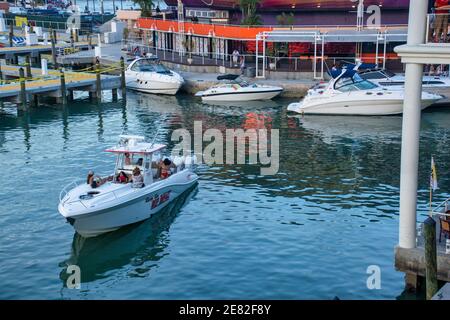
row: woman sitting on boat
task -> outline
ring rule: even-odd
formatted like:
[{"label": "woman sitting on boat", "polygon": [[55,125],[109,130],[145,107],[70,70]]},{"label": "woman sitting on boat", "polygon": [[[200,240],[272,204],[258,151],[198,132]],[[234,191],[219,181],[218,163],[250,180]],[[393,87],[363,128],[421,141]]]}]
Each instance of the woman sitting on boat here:
[{"label": "woman sitting on boat", "polygon": [[143,177],[139,168],[140,167],[136,167],[133,169],[132,182],[133,183],[132,186],[134,188],[140,188],[144,187],[144,184]]},{"label": "woman sitting on boat", "polygon": [[127,174],[123,171],[121,171],[117,177],[116,181],[119,183],[124,184],[128,183],[129,182],[129,178]]},{"label": "woman sitting on boat", "polygon": [[164,161],[161,162],[160,167],[160,177],[161,179],[165,179],[169,177],[171,173],[170,169],[172,166],[172,161],[167,158],[165,158]]}]

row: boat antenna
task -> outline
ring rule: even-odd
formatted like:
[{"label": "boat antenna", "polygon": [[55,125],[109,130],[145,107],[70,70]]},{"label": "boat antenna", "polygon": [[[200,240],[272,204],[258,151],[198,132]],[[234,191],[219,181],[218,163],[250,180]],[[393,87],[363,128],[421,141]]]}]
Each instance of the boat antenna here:
[{"label": "boat antenna", "polygon": [[153,146],[155,141],[159,134],[160,130],[162,126],[162,125],[161,123],[157,130],[151,142],[151,146]]}]

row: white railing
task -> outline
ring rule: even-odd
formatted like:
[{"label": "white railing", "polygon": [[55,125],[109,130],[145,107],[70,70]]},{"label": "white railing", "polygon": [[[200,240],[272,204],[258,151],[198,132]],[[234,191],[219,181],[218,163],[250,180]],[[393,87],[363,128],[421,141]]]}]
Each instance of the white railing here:
[{"label": "white railing", "polygon": [[[76,179],[65,186],[61,191],[59,197],[60,203],[64,199],[71,189],[80,185],[82,180],[80,179]],[[67,199],[66,200],[67,202]]]},{"label": "white railing", "polygon": [[[449,217],[450,215],[450,214],[446,213],[446,210],[444,209],[448,209],[448,202],[450,201],[450,197],[442,202],[436,207],[433,209],[432,214],[433,215],[437,215]],[[443,209],[445,210],[442,210]],[[442,211],[439,211],[440,210]]]}]

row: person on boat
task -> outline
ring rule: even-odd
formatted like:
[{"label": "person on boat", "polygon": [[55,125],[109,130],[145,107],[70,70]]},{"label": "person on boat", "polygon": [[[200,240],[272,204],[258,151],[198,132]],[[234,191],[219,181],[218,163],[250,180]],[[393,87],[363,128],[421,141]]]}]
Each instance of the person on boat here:
[{"label": "person on boat", "polygon": [[143,164],[143,158],[139,158],[136,163],[137,166],[142,166]]},{"label": "person on boat", "polygon": [[132,180],[132,187],[135,188],[140,188],[144,187],[144,182],[143,177],[139,168],[140,167],[136,167],[133,169]]},{"label": "person on boat", "polygon": [[127,175],[124,171],[121,171],[118,176],[117,178],[117,182],[123,184],[125,184],[129,182],[129,179]]},{"label": "person on boat", "polygon": [[125,153],[125,165],[131,165],[131,160],[130,155],[129,153]]},{"label": "person on boat", "polygon": [[165,158],[160,164],[160,177],[161,179],[165,179],[169,177],[171,173],[170,169],[172,166],[172,161],[167,158]]},{"label": "person on boat", "polygon": [[86,183],[89,185],[91,185],[94,177],[94,173],[91,169],[88,173]]}]

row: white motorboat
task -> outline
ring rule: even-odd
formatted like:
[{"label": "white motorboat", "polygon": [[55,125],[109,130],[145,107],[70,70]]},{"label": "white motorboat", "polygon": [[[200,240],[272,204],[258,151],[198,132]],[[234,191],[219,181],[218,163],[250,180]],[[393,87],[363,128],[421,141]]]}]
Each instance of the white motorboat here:
[{"label": "white motorboat", "polygon": [[[197,182],[198,177],[193,171],[193,165],[195,161],[195,156],[177,157],[172,160],[171,174],[163,179],[159,171],[158,166],[161,159],[161,152],[166,146],[161,144],[146,143],[142,136],[121,135],[119,145],[105,151],[117,154],[115,169],[112,176],[102,178],[98,177],[101,182],[98,186],[84,182],[74,182],[66,186],[60,193],[59,211],[75,229],[79,234],[85,237],[91,237],[118,229],[123,226],[145,220],[162,209],[186,190]],[[141,170],[144,184],[137,187],[135,183],[121,183],[117,177],[119,173],[123,172],[129,176],[136,167]]]},{"label": "white motorboat", "polygon": [[126,87],[130,89],[146,93],[160,94],[175,95],[183,84],[184,80],[181,75],[169,69],[159,62],[158,57],[149,57],[147,58],[138,58],[132,61],[125,71]]},{"label": "white motorboat", "polygon": [[[337,73],[331,74],[335,77],[330,80],[328,84],[322,83],[308,90],[307,94],[303,100],[297,103],[291,103],[287,110],[304,114],[328,114],[351,115],[388,115],[399,114],[403,113],[404,90],[390,90],[381,87],[367,80],[362,79],[354,69],[346,69],[344,68]],[[422,92],[422,110],[442,98],[442,96],[426,92]]]},{"label": "white motorboat", "polygon": [[240,75],[227,74],[225,75],[221,75],[216,78],[219,80],[225,80],[226,82],[216,85],[204,91],[200,91],[196,93],[196,96],[201,97],[202,101],[209,102],[213,101],[228,102],[241,101],[268,100],[273,98],[282,92],[283,88],[277,86],[259,85],[261,84],[250,83],[241,78]]}]

